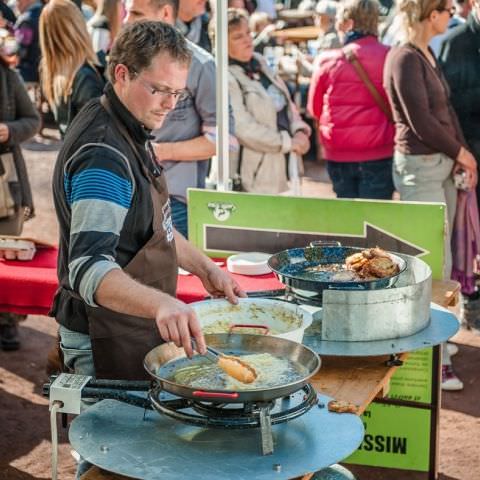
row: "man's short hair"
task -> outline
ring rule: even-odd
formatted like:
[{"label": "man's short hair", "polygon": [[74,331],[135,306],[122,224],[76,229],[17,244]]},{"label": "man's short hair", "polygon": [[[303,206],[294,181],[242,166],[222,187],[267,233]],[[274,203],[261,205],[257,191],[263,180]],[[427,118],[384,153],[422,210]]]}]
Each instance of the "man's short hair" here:
[{"label": "man's short hair", "polygon": [[179,5],[180,1],[178,0],[150,0],[150,3],[154,8],[159,9],[167,5],[171,6],[173,11],[173,15],[175,19],[177,18],[179,9]]},{"label": "man's short hair", "polygon": [[191,61],[191,52],[183,35],[177,31],[174,27],[162,22],[150,21],[139,21],[124,27],[116,38],[111,50],[110,55],[108,69],[109,77],[112,83],[115,83],[114,73],[117,65],[122,64],[127,67],[131,78],[140,73],[151,65],[152,60],[159,54],[166,54],[175,62],[188,67]]}]

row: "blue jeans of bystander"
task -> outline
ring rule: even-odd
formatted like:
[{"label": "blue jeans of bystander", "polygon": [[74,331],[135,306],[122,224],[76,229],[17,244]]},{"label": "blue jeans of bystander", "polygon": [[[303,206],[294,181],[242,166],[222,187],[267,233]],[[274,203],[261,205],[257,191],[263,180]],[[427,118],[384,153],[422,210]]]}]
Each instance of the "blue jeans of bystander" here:
[{"label": "blue jeans of bystander", "polygon": [[[91,342],[89,335],[72,331],[60,325],[59,332],[61,341],[60,346],[63,352],[65,365],[72,370],[75,374],[95,376],[95,372]],[[80,479],[82,475],[90,469],[92,464],[80,457],[77,467],[76,480]],[[88,407],[88,402],[82,402],[82,410]]]},{"label": "blue jeans of bystander", "polygon": [[327,169],[333,185],[333,188],[338,198],[360,198],[386,200],[391,200],[394,190],[392,175],[392,158],[383,159],[361,162],[341,162],[327,161]]}]

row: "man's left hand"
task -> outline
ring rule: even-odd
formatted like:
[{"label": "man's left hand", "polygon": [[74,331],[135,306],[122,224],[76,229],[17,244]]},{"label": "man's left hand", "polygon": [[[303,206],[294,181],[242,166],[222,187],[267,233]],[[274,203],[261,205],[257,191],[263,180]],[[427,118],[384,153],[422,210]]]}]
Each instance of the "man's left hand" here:
[{"label": "man's left hand", "polygon": [[207,271],[206,275],[201,277],[203,285],[209,294],[216,298],[222,297],[226,297],[229,302],[233,304],[238,303],[238,297],[244,298],[248,296],[238,284],[229,274],[219,268],[217,265],[213,264],[213,266]]}]

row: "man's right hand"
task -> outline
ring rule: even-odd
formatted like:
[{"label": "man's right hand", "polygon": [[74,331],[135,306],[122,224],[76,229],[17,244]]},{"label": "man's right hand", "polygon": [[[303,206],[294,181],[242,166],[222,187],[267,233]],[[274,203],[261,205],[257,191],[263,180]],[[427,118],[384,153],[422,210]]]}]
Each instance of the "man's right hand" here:
[{"label": "man's right hand", "polygon": [[200,354],[206,353],[206,346],[204,337],[198,319],[194,310],[186,304],[172,297],[167,297],[166,301],[162,302],[162,306],[157,312],[155,320],[160,334],[163,340],[167,342],[172,341],[178,347],[183,347],[188,357],[193,356],[193,351],[191,341],[191,337],[195,338]]}]

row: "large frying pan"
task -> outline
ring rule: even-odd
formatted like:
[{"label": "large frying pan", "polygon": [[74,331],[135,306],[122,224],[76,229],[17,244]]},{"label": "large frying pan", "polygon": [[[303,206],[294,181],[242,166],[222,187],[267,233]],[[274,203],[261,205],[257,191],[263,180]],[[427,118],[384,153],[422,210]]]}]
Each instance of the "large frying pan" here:
[{"label": "large frying pan", "polygon": [[227,354],[238,355],[269,353],[277,357],[283,358],[307,368],[307,374],[292,383],[280,385],[265,389],[253,389],[237,391],[217,390],[199,390],[192,387],[176,383],[170,379],[176,370],[185,366],[192,362],[205,364],[206,358],[200,355],[196,355],[190,360],[186,358],[184,350],[171,343],[161,345],[156,347],[147,354],[144,361],[144,366],[147,371],[160,385],[163,390],[178,396],[199,401],[219,403],[263,402],[286,396],[298,390],[308,383],[309,378],[315,374],[320,367],[320,359],[316,353],[299,343],[277,337],[243,334],[211,334],[205,336],[206,344]]},{"label": "large frying pan", "polygon": [[407,267],[406,261],[397,255],[389,253],[393,260],[399,267],[399,272],[395,275],[378,279],[367,279],[343,280],[336,272],[321,272],[309,271],[308,268],[323,264],[344,264],[347,257],[364,250],[363,248],[333,245],[312,245],[305,248],[295,248],[282,251],[270,257],[268,265],[282,283],[293,288],[315,292],[321,292],[326,289],[363,290],[388,288],[394,285],[400,275]]}]

